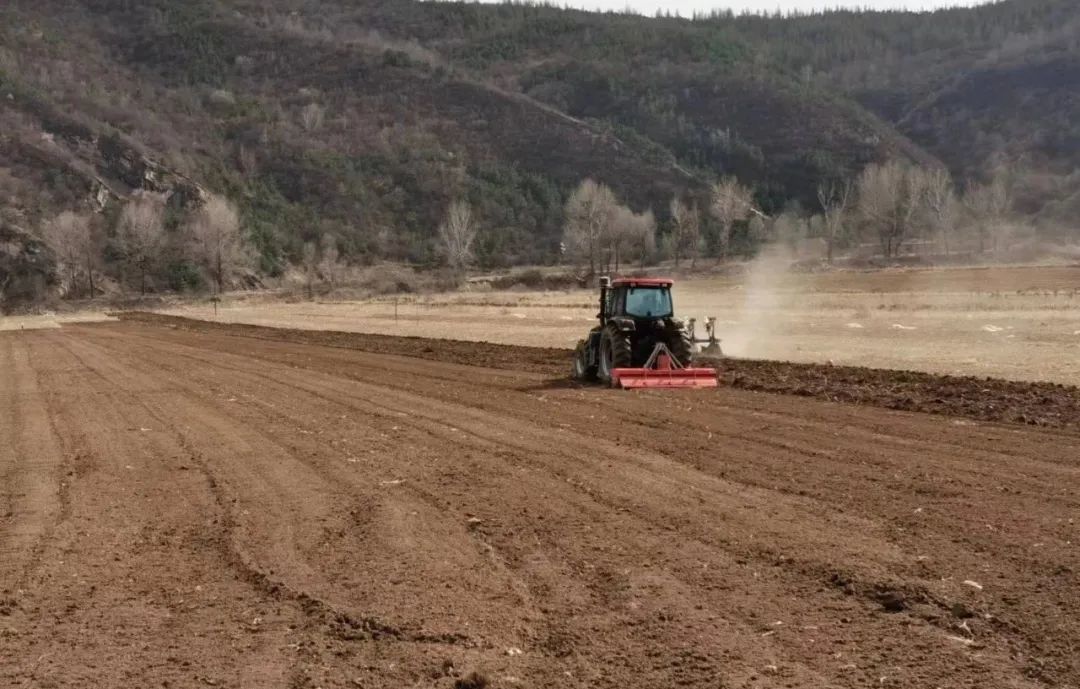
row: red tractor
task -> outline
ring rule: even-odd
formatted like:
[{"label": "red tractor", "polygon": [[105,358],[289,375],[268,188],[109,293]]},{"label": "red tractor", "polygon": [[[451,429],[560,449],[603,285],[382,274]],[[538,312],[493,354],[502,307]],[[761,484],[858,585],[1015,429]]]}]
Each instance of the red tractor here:
[{"label": "red tractor", "polygon": [[[652,278],[601,278],[599,323],[576,348],[573,367],[574,378],[585,381],[600,381],[614,387],[631,388],[654,387],[717,387],[717,370],[709,368],[693,368],[695,338],[692,324],[688,327],[675,317],[671,292],[673,280]],[[720,352],[714,333],[714,320],[708,322],[709,338],[707,351]]]}]

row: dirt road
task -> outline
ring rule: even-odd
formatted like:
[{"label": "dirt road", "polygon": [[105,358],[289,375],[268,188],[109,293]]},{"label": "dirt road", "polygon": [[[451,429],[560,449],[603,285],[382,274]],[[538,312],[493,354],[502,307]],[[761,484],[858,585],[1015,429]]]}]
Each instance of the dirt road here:
[{"label": "dirt road", "polygon": [[463,687],[821,687],[1080,687],[1080,532],[1080,435],[733,390],[634,394],[572,387],[546,373],[491,369],[297,343],[122,323],[0,335],[0,687]]}]

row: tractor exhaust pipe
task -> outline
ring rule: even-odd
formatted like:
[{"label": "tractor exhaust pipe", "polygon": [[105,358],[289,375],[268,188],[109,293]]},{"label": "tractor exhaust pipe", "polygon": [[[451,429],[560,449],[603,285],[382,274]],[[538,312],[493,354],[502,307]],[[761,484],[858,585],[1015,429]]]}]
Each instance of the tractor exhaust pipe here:
[{"label": "tractor exhaust pipe", "polygon": [[606,296],[611,287],[611,278],[607,276],[604,276],[599,279],[600,294],[599,305],[599,311],[598,316],[601,326],[606,325],[606,311],[605,307],[606,303]]}]

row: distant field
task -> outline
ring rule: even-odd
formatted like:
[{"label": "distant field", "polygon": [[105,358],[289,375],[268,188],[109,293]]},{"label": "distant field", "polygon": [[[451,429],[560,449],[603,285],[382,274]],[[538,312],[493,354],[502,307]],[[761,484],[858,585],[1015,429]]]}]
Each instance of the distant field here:
[{"label": "distant field", "polygon": [[65,324],[103,321],[111,319],[104,311],[88,311],[71,314],[53,314],[18,316],[0,316],[0,331],[51,329],[58,328]]},{"label": "distant field", "polygon": [[[693,280],[676,285],[677,309],[682,316],[717,316],[726,353],[734,356],[857,365],[1080,384],[1080,267],[1042,267],[917,270],[791,274],[762,262],[742,278]],[[352,302],[317,302],[222,305],[216,320],[272,326],[488,341],[497,343],[570,347],[592,326],[596,309],[594,292],[576,290],[564,292],[474,292]],[[211,306],[188,305],[166,311],[178,315],[215,319]]]}]

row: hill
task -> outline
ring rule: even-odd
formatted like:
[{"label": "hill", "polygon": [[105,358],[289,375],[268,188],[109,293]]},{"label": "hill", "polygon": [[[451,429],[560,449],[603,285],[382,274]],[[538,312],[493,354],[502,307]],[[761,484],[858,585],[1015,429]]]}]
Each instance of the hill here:
[{"label": "hill", "polygon": [[[791,17],[740,17],[724,14],[690,20],[590,13],[539,6],[390,1],[168,0],[15,0],[0,8],[0,198],[8,225],[30,234],[62,209],[94,212],[110,223],[125,200],[140,188],[172,193],[169,226],[174,232],[189,208],[206,192],[226,195],[237,204],[266,274],[301,261],[304,244],[330,234],[351,263],[388,259],[434,264],[434,232],[452,199],[467,198],[481,221],[476,253],[482,266],[548,262],[558,256],[563,205],[574,185],[589,176],[605,183],[635,210],[655,209],[664,229],[668,202],[675,196],[702,196],[710,182],[731,173],[755,189],[758,205],[771,213],[795,203],[812,208],[820,181],[853,177],[869,163],[899,158],[934,167],[942,160],[962,181],[1007,163],[1027,176],[1017,183],[1024,212],[1051,222],[1074,206],[1080,153],[1076,87],[1078,8],[1060,0],[1009,1],[987,7],[922,14],[841,12]],[[191,272],[170,259],[151,289],[182,287],[174,278]]]}]

